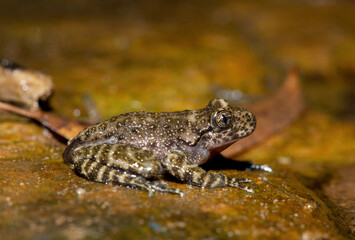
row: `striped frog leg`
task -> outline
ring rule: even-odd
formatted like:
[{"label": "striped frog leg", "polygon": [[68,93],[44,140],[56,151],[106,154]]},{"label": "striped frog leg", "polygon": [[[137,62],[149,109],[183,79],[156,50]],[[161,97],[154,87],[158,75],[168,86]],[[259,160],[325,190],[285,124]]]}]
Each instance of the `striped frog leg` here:
[{"label": "striped frog leg", "polygon": [[152,152],[135,147],[134,146],[114,144],[100,144],[102,145],[86,146],[75,149],[72,155],[73,163],[73,170],[90,180],[104,183],[111,182],[117,184],[135,187],[146,190],[150,195],[155,191],[173,193],[183,195],[182,191],[174,188],[170,188],[168,184],[162,181],[150,181],[149,179],[156,177],[161,169],[161,166],[159,161]]},{"label": "striped frog leg", "polygon": [[211,173],[203,169],[195,164],[191,164],[191,161],[189,161],[189,156],[184,152],[176,150],[166,156],[166,158],[162,162],[163,167],[172,175],[178,179],[187,183],[204,188],[212,188],[229,186],[241,189],[251,193],[255,193],[253,189],[240,183],[253,183],[253,181],[249,179],[245,178],[230,178],[223,174],[215,173]]}]

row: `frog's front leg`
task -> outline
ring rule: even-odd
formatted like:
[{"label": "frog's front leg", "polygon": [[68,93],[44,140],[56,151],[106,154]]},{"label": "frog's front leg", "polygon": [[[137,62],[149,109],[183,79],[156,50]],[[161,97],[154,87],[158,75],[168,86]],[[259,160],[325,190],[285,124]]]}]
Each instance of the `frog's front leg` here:
[{"label": "frog's front leg", "polygon": [[159,161],[152,152],[145,150],[136,147],[116,144],[100,144],[102,145],[78,147],[72,154],[73,170],[92,181],[105,183],[110,182],[123,185],[126,185],[143,189],[149,192],[149,196],[154,191],[173,193],[183,195],[182,191],[178,189],[170,188],[167,183],[160,181],[153,181],[147,180],[155,177],[160,172],[161,168]]},{"label": "frog's front leg", "polygon": [[251,188],[243,185],[240,183],[253,183],[253,181],[249,179],[245,178],[230,178],[223,174],[213,173],[208,172],[203,169],[195,164],[191,164],[191,161],[189,161],[189,157],[185,152],[176,150],[166,156],[166,157],[162,162],[164,168],[172,175],[182,181],[185,181],[193,185],[205,188],[211,188],[222,187],[226,186],[235,187],[252,193],[255,191]]}]

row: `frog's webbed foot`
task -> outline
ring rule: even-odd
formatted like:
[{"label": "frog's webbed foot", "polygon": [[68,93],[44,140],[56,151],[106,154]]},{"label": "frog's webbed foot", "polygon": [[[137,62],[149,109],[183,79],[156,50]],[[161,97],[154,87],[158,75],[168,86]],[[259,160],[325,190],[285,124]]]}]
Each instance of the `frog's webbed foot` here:
[{"label": "frog's webbed foot", "polygon": [[228,186],[238,188],[242,190],[244,190],[248,192],[253,193],[255,192],[252,188],[245,186],[242,184],[240,183],[249,183],[253,184],[254,183],[251,179],[245,178],[229,178],[228,176]]},{"label": "frog's webbed foot", "polygon": [[171,188],[166,182],[162,181],[152,181],[154,182],[150,182],[150,188],[156,191],[161,192],[168,193],[179,194],[180,196],[184,196],[184,192],[182,190],[175,188]]},{"label": "frog's webbed foot", "polygon": [[206,171],[197,165],[190,162],[188,155],[183,152],[179,151],[174,151],[170,153],[162,163],[163,167],[172,175],[182,181],[185,181],[193,185],[198,186],[204,188],[212,188],[228,186],[238,188],[246,191],[252,193],[254,192],[254,190],[240,183],[253,183],[253,181],[249,179],[245,178],[230,178],[223,174],[215,173],[211,173]]},{"label": "frog's webbed foot", "polygon": [[273,171],[271,167],[266,164],[250,164],[252,165],[248,168],[246,169],[249,170],[259,170],[272,173]]},{"label": "frog's webbed foot", "polygon": [[155,191],[159,192],[177,194],[183,197],[184,193],[182,190],[175,188],[170,188],[168,184],[166,182],[160,181],[150,181],[145,179],[141,177],[135,177],[132,181],[133,184],[128,184],[133,186],[147,191],[150,197],[151,196],[152,196]]}]

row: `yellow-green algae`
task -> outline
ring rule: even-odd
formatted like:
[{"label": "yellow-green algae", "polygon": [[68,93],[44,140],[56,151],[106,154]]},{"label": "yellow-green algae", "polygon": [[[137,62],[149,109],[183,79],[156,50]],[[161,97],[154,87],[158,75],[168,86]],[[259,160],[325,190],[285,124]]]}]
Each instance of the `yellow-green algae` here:
[{"label": "yellow-green algae", "polygon": [[255,194],[249,194],[231,188],[215,189],[200,189],[173,182],[171,186],[180,188],[187,192],[185,197],[158,193],[151,197],[139,190],[90,182],[75,175],[62,161],[61,155],[64,148],[48,131],[27,120],[0,112],[0,239],[181,239],[344,239],[351,238],[342,212],[323,195],[322,187],[331,181],[335,170],[355,165],[353,93],[354,64],[355,34],[354,3],[350,1],[191,1],[170,2],[162,1],[66,1],[5,1],[0,2],[0,52],[6,57],[52,75],[56,86],[56,92],[51,101],[54,110],[57,114],[85,119],[87,114],[83,102],[83,95],[88,94],[93,98],[100,113],[105,118],[118,113],[137,110],[166,111],[203,107],[213,96],[212,83],[227,88],[237,88],[254,95],[265,95],[276,90],[289,67],[297,66],[300,70],[309,108],[294,125],[253,150],[241,155],[237,159],[250,159],[259,164],[267,163],[275,169],[274,173],[223,171],[228,175],[255,179]]}]

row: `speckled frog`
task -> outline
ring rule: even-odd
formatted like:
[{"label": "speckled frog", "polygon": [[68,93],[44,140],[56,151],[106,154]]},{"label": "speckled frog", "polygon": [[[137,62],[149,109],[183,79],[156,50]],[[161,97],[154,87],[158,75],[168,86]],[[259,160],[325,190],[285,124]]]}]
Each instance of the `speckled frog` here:
[{"label": "speckled frog", "polygon": [[150,194],[155,191],[173,193],[183,195],[183,192],[179,189],[169,187],[168,183],[156,180],[157,176],[167,173],[186,183],[204,188],[212,188],[229,186],[253,192],[251,188],[243,185],[243,183],[252,183],[251,179],[241,178],[231,178],[219,173],[211,173],[198,166],[205,162],[238,140],[249,135],[254,131],[256,124],[255,116],[250,112],[242,108],[230,106],[228,102],[222,99],[213,99],[204,109],[173,112],[133,112],[115,116],[110,119],[87,128],[69,141],[63,155],[65,163],[71,165],[74,171],[90,180],[104,183],[111,182],[117,184],[135,187],[147,190]]}]

